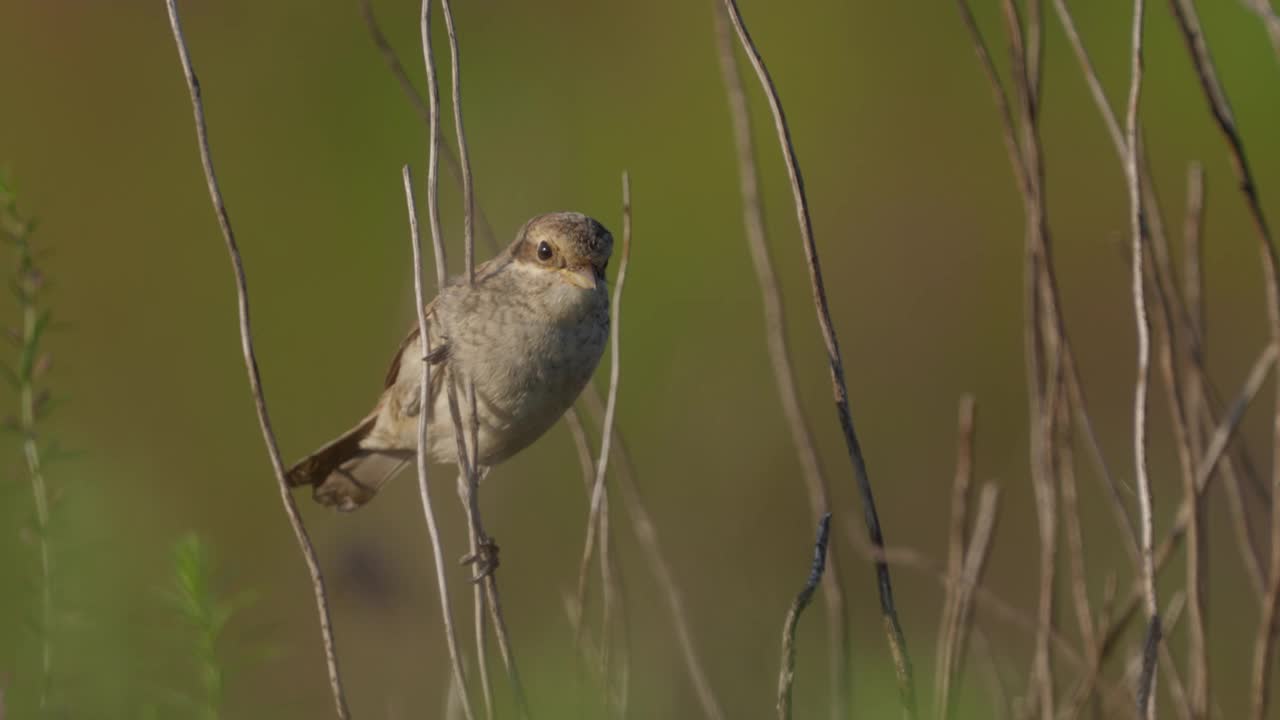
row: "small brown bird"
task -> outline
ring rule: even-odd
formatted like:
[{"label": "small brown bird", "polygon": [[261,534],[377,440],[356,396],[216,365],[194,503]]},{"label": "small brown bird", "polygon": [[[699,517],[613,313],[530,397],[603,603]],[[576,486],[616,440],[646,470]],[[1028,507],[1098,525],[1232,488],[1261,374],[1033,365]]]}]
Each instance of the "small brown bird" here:
[{"label": "small brown bird", "polygon": [[349,512],[367,503],[394,474],[411,462],[417,450],[422,368],[418,361],[425,356],[432,366],[428,414],[429,456],[439,463],[456,463],[456,443],[448,399],[448,383],[456,383],[464,429],[472,422],[466,384],[474,383],[479,428],[478,465],[488,468],[521,451],[545,433],[574,402],[596,369],[609,333],[609,299],[605,276],[614,238],[598,221],[579,213],[563,212],[537,216],[526,223],[507,250],[476,268],[474,286],[463,279],[448,285],[426,307],[429,343],[424,352],[418,327],[414,326],[393,358],[381,396],[372,411],[353,428],[295,464],[286,475],[291,486],[313,485],[316,501]]}]

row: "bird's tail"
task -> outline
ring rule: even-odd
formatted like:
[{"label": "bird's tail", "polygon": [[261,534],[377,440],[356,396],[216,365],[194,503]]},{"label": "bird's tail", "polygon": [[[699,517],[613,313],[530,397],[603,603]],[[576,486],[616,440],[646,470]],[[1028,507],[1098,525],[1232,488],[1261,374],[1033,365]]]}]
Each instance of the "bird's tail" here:
[{"label": "bird's tail", "polygon": [[371,500],[384,483],[406,465],[411,456],[407,453],[370,450],[362,447],[362,442],[373,429],[377,414],[372,414],[357,425],[298,462],[287,471],[286,480],[291,487],[313,485],[313,496],[319,503],[346,511],[354,510]]}]

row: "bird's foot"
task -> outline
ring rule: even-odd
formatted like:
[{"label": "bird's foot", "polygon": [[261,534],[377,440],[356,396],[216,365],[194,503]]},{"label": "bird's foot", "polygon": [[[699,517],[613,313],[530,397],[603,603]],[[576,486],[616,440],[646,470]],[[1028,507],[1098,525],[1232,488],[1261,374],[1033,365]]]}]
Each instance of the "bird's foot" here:
[{"label": "bird's foot", "polygon": [[476,546],[476,550],[460,559],[460,564],[474,566],[475,574],[471,580],[475,584],[492,575],[499,565],[499,547],[491,537],[481,536]]}]

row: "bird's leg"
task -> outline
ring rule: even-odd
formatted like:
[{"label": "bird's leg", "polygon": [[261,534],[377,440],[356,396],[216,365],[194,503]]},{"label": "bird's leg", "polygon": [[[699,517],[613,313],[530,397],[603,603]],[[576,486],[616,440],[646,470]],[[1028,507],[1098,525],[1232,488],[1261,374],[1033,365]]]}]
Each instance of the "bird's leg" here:
[{"label": "bird's leg", "polygon": [[[460,565],[474,565],[476,572],[471,582],[479,582],[494,572],[499,565],[499,547],[494,539],[485,532],[479,516],[478,499],[476,505],[472,504],[472,487],[465,474],[460,474],[458,480],[458,490],[461,501],[470,514],[471,526],[473,537],[472,551],[460,559]],[[477,473],[477,484],[488,472],[488,467],[480,467]]]}]

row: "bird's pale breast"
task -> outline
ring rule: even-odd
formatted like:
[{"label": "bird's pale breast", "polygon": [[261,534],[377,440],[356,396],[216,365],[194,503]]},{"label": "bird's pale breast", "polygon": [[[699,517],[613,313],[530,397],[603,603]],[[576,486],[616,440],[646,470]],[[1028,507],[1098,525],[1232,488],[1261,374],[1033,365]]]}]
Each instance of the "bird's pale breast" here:
[{"label": "bird's pale breast", "polygon": [[[542,274],[529,274],[514,268],[474,287],[454,286],[443,292],[434,305],[432,341],[448,344],[449,352],[445,364],[446,380],[456,377],[461,413],[469,421],[466,382],[474,382],[479,416],[480,464],[494,465],[521,451],[547,431],[574,402],[596,369],[607,341],[609,324],[608,295],[604,286],[587,292]],[[434,460],[454,463],[457,446],[446,391],[435,397],[429,440]],[[421,365],[409,361],[402,366],[395,390],[407,408],[419,392]],[[406,448],[416,447],[416,418],[411,422],[397,423],[397,435]],[[406,350],[405,358],[423,356],[419,347]]]}]

